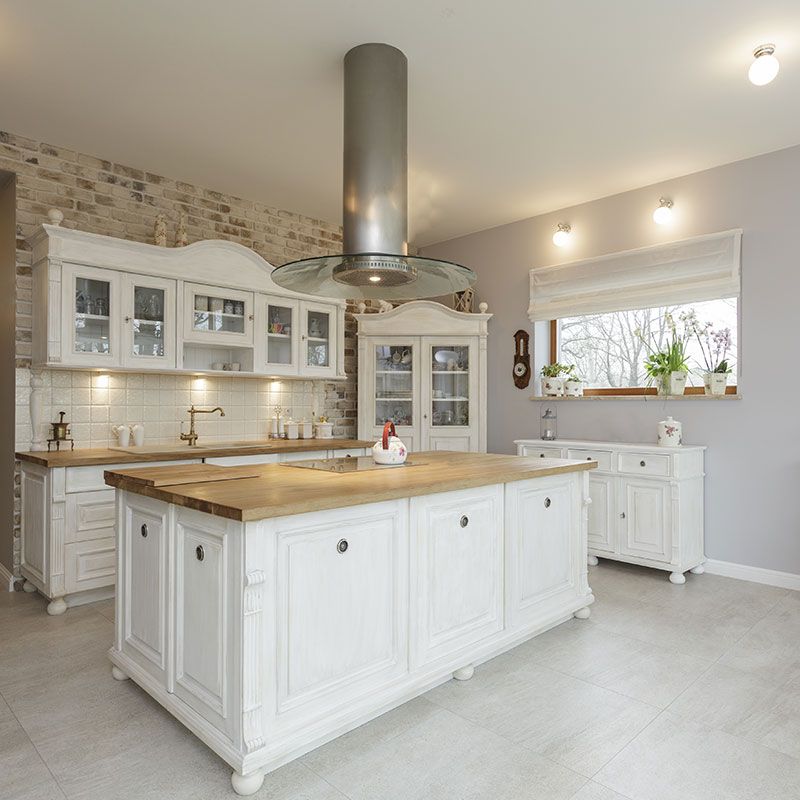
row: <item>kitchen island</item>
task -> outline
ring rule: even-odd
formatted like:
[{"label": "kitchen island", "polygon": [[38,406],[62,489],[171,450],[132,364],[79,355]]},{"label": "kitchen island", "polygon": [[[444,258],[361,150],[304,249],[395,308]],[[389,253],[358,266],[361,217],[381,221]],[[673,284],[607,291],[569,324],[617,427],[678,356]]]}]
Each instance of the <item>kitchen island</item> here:
[{"label": "kitchen island", "polygon": [[132,678],[233,768],[233,790],[242,795],[258,791],[265,773],[453,677],[466,681],[478,664],[573,616],[587,618],[593,598],[586,579],[588,472],[596,463],[482,454],[423,452],[413,454],[404,467],[373,468],[371,457],[232,467],[196,465],[106,471],[106,483],[116,488],[118,583],[114,645],[109,653],[115,679]]}]

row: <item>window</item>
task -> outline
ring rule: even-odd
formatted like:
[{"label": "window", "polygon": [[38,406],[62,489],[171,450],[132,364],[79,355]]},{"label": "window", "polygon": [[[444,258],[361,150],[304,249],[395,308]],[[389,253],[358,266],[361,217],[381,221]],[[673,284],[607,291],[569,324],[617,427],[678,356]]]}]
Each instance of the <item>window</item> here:
[{"label": "window", "polygon": [[[575,316],[555,321],[551,327],[551,360],[576,365],[576,371],[585,382],[584,394],[641,394],[653,392],[644,370],[644,361],[648,352],[643,339],[657,347],[665,343],[670,335],[666,320],[669,313],[681,328],[680,318],[694,312],[699,323],[710,325],[715,331],[730,330],[728,361],[735,366],[737,362],[738,320],[737,297],[694,303]],[[702,391],[705,362],[697,336],[690,336],[686,348],[690,371],[686,385]],[[727,391],[735,393],[737,387],[731,386]]]}]

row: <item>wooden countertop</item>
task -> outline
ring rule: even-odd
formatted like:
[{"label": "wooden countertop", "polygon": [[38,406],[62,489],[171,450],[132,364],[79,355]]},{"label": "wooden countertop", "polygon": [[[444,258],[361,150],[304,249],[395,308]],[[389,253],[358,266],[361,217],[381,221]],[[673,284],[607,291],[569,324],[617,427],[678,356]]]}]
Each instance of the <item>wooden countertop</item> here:
[{"label": "wooden countertop", "polygon": [[198,445],[193,447],[168,445],[146,445],[139,453],[107,448],[66,450],[58,451],[22,451],[15,454],[17,459],[50,468],[112,464],[135,463],[230,456],[235,456],[372,447],[375,442],[353,439],[330,438],[332,439],[265,440],[233,446]]},{"label": "wooden countertop", "polygon": [[598,466],[596,462],[474,453],[439,452],[413,453],[408,459],[418,462],[418,466],[354,473],[335,473],[290,467],[280,464],[258,465],[247,469],[260,471],[258,477],[168,486],[147,485],[154,481],[162,484],[171,469],[183,479],[188,471],[202,466],[168,467],[106,471],[105,480],[108,485],[189,508],[238,521],[250,521],[416,496],[592,469]]}]

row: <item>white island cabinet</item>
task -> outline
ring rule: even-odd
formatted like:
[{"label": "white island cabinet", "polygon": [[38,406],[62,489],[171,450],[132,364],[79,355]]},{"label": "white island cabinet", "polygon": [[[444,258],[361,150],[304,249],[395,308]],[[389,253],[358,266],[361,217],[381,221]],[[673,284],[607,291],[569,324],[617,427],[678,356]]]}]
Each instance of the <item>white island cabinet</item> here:
[{"label": "white island cabinet", "polygon": [[687,570],[697,574],[704,572],[704,446],[663,447],[649,444],[614,443],[580,440],[538,440],[515,440],[518,455],[547,459],[557,458],[596,461],[598,466],[589,479],[590,506],[588,527],[589,563],[596,566],[599,557],[667,570],[672,583],[683,584]]},{"label": "white island cabinet", "polygon": [[232,786],[241,795],[258,791],[265,773],[453,677],[470,679],[474,666],[573,616],[587,618],[593,597],[586,581],[588,464],[581,462],[543,466],[535,459],[500,455],[419,453],[420,465],[399,470],[335,475],[276,464],[259,466],[259,477],[155,489],[133,470],[106,476],[117,489],[118,594],[115,643],[110,653],[115,678],[133,680],[233,767]]}]

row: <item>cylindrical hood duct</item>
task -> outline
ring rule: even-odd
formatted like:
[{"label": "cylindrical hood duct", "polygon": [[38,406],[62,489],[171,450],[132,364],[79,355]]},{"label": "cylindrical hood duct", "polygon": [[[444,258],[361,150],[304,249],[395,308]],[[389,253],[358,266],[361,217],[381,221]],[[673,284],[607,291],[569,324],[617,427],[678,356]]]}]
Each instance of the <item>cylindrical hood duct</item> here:
[{"label": "cylindrical hood duct", "polygon": [[387,44],[369,43],[352,48],[344,58],[343,248],[347,254],[370,253],[407,255],[407,59],[401,51]]}]

